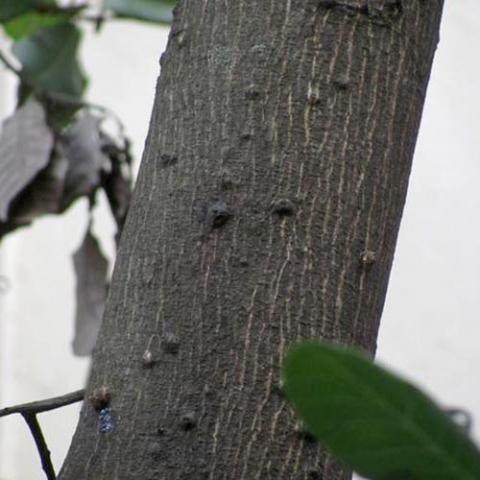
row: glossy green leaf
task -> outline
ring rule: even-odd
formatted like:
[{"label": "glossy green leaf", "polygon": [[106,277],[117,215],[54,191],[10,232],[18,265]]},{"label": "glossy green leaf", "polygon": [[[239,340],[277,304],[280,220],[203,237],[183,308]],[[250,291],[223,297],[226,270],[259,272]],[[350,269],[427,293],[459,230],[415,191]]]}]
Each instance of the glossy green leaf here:
[{"label": "glossy green leaf", "polygon": [[105,8],[112,11],[116,16],[157,23],[168,24],[173,20],[172,10],[175,4],[175,0],[105,0],[104,5]]},{"label": "glossy green leaf", "polygon": [[16,42],[13,47],[13,52],[22,65],[24,74],[28,80],[49,92],[65,94],[74,97],[81,97],[86,85],[86,80],[77,57],[81,34],[77,27],[70,22],[63,23],[39,30],[31,36]]},{"label": "glossy green leaf", "polygon": [[30,36],[38,30],[45,28],[67,21],[71,18],[72,14],[43,14],[32,11],[17,17],[4,24],[4,30],[12,39],[17,40],[24,37]]},{"label": "glossy green leaf", "polygon": [[24,14],[40,6],[49,5],[55,4],[55,0],[0,0],[0,22],[5,22],[11,19]]},{"label": "glossy green leaf", "polygon": [[374,364],[358,352],[330,345],[314,343],[306,343],[292,349],[285,360],[283,372],[285,385],[285,393],[310,432],[339,459],[363,476],[375,480],[480,480],[480,453],[474,444],[448,416],[428,397],[415,387]]}]

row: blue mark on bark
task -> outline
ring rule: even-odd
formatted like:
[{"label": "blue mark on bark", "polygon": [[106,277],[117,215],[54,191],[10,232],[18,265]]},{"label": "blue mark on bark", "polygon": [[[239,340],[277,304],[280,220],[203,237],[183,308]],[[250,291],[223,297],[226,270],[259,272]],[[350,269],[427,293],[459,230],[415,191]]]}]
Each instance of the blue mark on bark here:
[{"label": "blue mark on bark", "polygon": [[100,421],[99,429],[100,433],[112,433],[115,429],[115,420],[113,415],[112,408],[107,407],[100,410],[99,415],[99,423]]}]

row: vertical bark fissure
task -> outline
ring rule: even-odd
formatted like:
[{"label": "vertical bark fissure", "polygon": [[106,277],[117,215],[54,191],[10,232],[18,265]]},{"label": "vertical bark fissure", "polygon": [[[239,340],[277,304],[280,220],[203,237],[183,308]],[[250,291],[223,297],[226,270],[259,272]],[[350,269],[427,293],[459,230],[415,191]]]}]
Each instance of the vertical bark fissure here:
[{"label": "vertical bark fissure", "polygon": [[[410,167],[442,6],[417,0],[392,3],[386,11],[379,2],[340,1],[180,0],[158,84],[152,118],[134,199],[122,239],[104,322],[96,350],[89,390],[104,385],[112,391],[111,407],[115,417],[115,432],[99,433],[97,412],[86,404],[60,479],[246,479],[348,479],[350,474],[335,463],[313,442],[295,428],[295,418],[279,389],[281,359],[289,345],[302,338],[318,338],[358,345],[373,353]],[[145,351],[152,364],[145,366]]]}]

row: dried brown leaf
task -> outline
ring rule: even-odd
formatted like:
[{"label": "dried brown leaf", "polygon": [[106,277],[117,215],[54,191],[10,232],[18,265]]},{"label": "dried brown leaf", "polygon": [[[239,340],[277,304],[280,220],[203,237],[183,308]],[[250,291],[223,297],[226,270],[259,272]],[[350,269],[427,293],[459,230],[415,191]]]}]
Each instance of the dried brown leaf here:
[{"label": "dried brown leaf", "polygon": [[107,156],[103,154],[99,128],[100,124],[99,119],[87,113],[85,113],[75,122],[66,135],[62,143],[63,149],[69,162],[69,167],[66,174],[62,204],[62,209],[66,209],[75,199],[83,195],[91,195],[100,185],[102,170],[106,170],[110,168],[110,162]]},{"label": "dried brown leaf", "polygon": [[77,302],[75,318],[75,334],[73,342],[73,351],[76,356],[88,356],[92,352],[101,323],[105,304],[107,288],[106,278],[108,266],[108,261],[101,251],[97,240],[89,227],[80,248],[73,254],[73,259],[77,282],[76,289],[76,298]]},{"label": "dried brown leaf", "polygon": [[26,188],[39,172],[48,164],[53,144],[53,136],[45,121],[45,113],[43,107],[35,99],[30,99],[10,117],[4,123],[0,138],[0,221],[6,221],[11,203],[20,192]]}]

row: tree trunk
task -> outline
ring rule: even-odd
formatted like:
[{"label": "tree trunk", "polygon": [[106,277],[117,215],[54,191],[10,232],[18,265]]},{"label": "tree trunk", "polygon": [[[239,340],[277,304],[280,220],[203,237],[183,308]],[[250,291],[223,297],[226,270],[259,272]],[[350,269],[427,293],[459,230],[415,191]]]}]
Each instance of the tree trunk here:
[{"label": "tree trunk", "polygon": [[123,235],[104,322],[98,339],[88,391],[96,400],[85,403],[73,443],[60,476],[61,480],[157,479],[346,479],[351,477],[295,426],[295,418],[279,389],[281,361],[289,345],[302,339],[316,338],[357,345],[373,354],[431,65],[437,40],[443,0],[231,0],[180,0],[159,79],[145,152],[132,206]]}]

